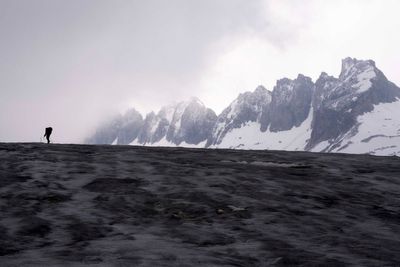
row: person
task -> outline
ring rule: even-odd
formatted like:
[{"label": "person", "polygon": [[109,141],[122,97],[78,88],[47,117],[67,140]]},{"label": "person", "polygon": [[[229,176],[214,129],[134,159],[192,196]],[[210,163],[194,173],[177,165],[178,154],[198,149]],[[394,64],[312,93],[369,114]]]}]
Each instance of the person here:
[{"label": "person", "polygon": [[50,136],[52,132],[53,128],[52,130],[52,127],[47,127],[46,129],[45,127],[45,132],[44,137],[46,137],[48,145],[50,142]]}]

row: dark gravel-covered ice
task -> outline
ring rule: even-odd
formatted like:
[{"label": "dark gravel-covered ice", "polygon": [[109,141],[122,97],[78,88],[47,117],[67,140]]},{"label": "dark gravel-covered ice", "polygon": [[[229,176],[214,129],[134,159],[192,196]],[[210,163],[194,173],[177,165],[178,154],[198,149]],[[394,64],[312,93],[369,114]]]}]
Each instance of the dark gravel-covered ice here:
[{"label": "dark gravel-covered ice", "polygon": [[400,266],[400,160],[396,157],[377,157],[365,155],[324,154],[301,152],[210,150],[200,149],[73,145],[19,144],[0,144],[0,266]]}]

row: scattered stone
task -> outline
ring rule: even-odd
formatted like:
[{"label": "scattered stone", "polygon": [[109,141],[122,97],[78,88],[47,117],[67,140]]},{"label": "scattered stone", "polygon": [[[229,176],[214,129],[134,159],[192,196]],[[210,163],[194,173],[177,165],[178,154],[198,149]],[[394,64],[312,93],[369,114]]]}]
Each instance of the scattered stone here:
[{"label": "scattered stone", "polygon": [[222,209],[217,209],[216,212],[218,214],[223,214],[225,211]]}]

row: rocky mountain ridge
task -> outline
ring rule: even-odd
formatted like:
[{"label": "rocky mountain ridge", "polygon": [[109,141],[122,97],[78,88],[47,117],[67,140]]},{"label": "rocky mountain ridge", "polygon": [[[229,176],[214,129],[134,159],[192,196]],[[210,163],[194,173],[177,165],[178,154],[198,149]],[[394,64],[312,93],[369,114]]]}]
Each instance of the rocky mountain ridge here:
[{"label": "rocky mountain ridge", "polygon": [[323,72],[315,82],[310,78],[300,74],[293,80],[287,78],[279,79],[271,92],[261,85],[252,92],[242,93],[225,109],[218,116],[196,98],[164,107],[157,113],[151,112],[143,119],[141,115],[133,109],[101,126],[94,135],[87,139],[85,143],[96,144],[123,144],[165,146],[179,146],[223,148],[296,150],[334,152],[367,153],[382,155],[400,154],[400,120],[391,112],[399,107],[400,88],[388,80],[372,60],[358,60],[354,58],[342,59],[342,67],[339,77],[333,77]]}]

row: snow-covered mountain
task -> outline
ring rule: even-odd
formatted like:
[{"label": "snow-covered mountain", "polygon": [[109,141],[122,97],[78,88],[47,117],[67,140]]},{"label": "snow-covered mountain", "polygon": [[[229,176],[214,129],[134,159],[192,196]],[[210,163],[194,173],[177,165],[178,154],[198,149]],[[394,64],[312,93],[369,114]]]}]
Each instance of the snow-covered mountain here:
[{"label": "snow-covered mountain", "polygon": [[[300,74],[294,81],[286,78],[278,80],[272,92],[267,94],[266,100],[257,113],[257,121],[250,117],[242,118],[240,124],[237,124],[224,135],[223,139],[218,142],[210,142],[215,148],[232,148],[255,149],[299,150],[304,150],[306,143],[309,138],[311,131],[311,122],[312,116],[311,103],[314,86],[311,79]],[[235,120],[236,116],[240,116],[240,109],[230,116]]]},{"label": "snow-covered mountain", "polygon": [[260,123],[261,118],[264,110],[269,108],[271,101],[271,92],[270,92],[262,86],[258,86],[254,92],[246,92],[240,95],[219,115],[216,123],[212,131],[212,134],[209,139],[206,146],[219,146],[224,139],[226,135],[235,129],[240,128],[245,124],[249,122],[253,122]]},{"label": "snow-covered mountain", "polygon": [[315,83],[310,78],[300,74],[293,80],[287,78],[279,79],[271,92],[259,85],[254,91],[242,93],[217,117],[214,112],[195,98],[188,101],[164,107],[157,113],[148,113],[144,120],[137,111],[132,110],[123,116],[119,116],[101,126],[95,134],[87,140],[88,143],[103,144],[125,144],[167,146],[182,146],[220,148],[289,150],[360,153],[367,153],[379,155],[400,155],[400,119],[395,113],[400,110],[400,88],[388,80],[372,60],[359,60],[352,58],[342,59],[342,69],[338,78],[322,73]]},{"label": "snow-covered mountain", "polygon": [[[98,129],[94,135],[86,140],[86,143],[93,144],[124,144],[162,146],[173,146],[177,145],[184,146],[205,146],[206,142],[210,137],[217,118],[215,112],[208,108],[197,98],[193,98],[188,101],[181,102],[163,107],[158,113],[150,112],[143,120],[142,116],[133,116],[133,111],[129,111],[123,116],[118,116],[107,122]],[[127,125],[131,131],[128,135]]]},{"label": "snow-covered mountain", "polygon": [[[311,138],[306,147],[307,150],[332,152],[350,152],[380,154],[387,154],[400,153],[400,143],[397,136],[400,122],[395,113],[399,103],[400,89],[386,78],[384,74],[378,69],[372,60],[365,61],[347,58],[342,61],[342,69],[338,79],[323,73],[316,82],[316,87],[313,101],[314,113]],[[391,140],[388,146],[387,138]]]}]

